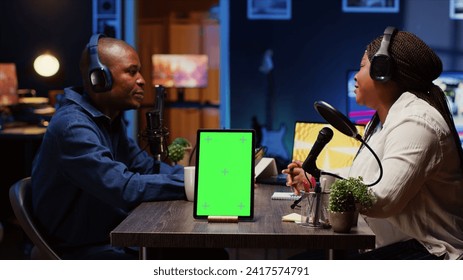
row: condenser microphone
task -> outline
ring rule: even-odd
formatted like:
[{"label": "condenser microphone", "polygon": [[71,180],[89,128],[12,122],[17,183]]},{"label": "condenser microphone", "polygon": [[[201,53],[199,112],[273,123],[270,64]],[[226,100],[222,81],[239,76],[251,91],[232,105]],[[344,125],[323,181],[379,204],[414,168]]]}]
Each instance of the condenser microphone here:
[{"label": "condenser microphone", "polygon": [[332,140],[333,134],[333,130],[328,127],[323,127],[320,131],[316,141],[313,146],[307,157],[302,165],[303,170],[311,175],[316,178],[320,178],[321,172],[316,166],[316,162],[317,158],[327,143]]},{"label": "condenser microphone", "polygon": [[167,139],[169,132],[167,128],[163,126],[163,112],[165,93],[165,87],[156,84],[156,105],[154,109],[150,111],[146,112],[146,120],[147,124],[145,133],[144,134],[148,142],[150,149],[150,151],[154,158],[155,162],[153,169],[155,173],[159,173],[160,161],[164,160],[168,155]]},{"label": "condenser microphone", "polygon": [[167,146],[165,140],[165,131],[162,126],[162,121],[161,112],[158,110],[154,110],[146,112],[147,129],[146,133],[150,149],[151,154],[157,157],[161,158],[165,154],[167,150]]}]

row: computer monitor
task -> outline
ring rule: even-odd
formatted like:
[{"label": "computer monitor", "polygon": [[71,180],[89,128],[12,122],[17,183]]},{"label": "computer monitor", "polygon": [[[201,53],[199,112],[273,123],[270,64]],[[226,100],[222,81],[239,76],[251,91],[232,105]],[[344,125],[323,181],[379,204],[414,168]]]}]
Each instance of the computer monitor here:
[{"label": "computer monitor", "polygon": [[[316,140],[321,129],[325,127],[331,128],[334,132],[332,140],[324,147],[317,159],[316,164],[319,169],[331,172],[342,172],[350,167],[361,143],[355,139],[347,136],[338,131],[330,125],[326,123],[314,122],[296,121],[294,131],[294,138],[292,160],[304,161],[312,148]],[[357,124],[356,127],[360,135],[364,134],[365,125]]]},{"label": "computer monitor", "polygon": [[463,71],[444,71],[433,83],[440,86],[446,95],[450,111],[453,115],[455,126],[459,134],[461,143],[463,144]]},{"label": "computer monitor", "polygon": [[161,85],[165,87],[184,88],[203,88],[208,86],[208,56],[200,54],[152,54],[153,78],[152,82],[153,86],[157,85]]},{"label": "computer monitor", "polygon": [[[433,83],[441,87],[446,95],[450,111],[453,115],[456,128],[459,134],[463,146],[463,71],[443,71],[439,77]],[[347,115],[352,122],[356,124],[366,124],[371,118],[374,115],[375,111],[365,106],[358,105],[356,102],[354,90],[355,90],[355,82],[354,77],[358,70],[349,70],[347,73]]]},{"label": "computer monitor", "polygon": [[5,106],[14,105],[18,103],[18,96],[17,92],[18,88],[18,83],[16,71],[16,67],[14,63],[0,63],[0,106]]}]

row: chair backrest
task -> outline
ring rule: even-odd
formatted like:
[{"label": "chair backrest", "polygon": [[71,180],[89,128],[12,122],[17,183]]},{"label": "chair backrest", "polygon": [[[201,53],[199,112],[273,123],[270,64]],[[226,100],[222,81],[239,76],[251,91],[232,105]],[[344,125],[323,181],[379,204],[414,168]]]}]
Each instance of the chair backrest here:
[{"label": "chair backrest", "polygon": [[0,222],[0,244],[2,242],[3,238],[3,226]]},{"label": "chair backrest", "polygon": [[31,178],[27,177],[20,180],[11,186],[9,193],[10,202],[15,215],[22,228],[29,238],[40,252],[40,257],[46,259],[61,259],[51,248],[42,234],[38,229],[33,217],[30,211],[31,207]]}]

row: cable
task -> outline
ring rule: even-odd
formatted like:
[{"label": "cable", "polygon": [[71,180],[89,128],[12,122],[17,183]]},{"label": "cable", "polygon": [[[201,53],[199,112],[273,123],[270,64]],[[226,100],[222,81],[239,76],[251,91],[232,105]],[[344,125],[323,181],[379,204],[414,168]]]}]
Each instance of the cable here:
[{"label": "cable", "polygon": [[[382,178],[383,174],[383,168],[380,160],[376,154],[372,149],[364,140],[359,137],[355,139],[357,139],[372,153],[376,160],[378,164],[380,171],[379,177],[378,177],[376,181],[370,184],[366,184],[367,187],[370,187],[377,184]],[[325,171],[321,171],[321,175],[327,175],[335,177],[339,179],[346,179],[338,175]]]}]

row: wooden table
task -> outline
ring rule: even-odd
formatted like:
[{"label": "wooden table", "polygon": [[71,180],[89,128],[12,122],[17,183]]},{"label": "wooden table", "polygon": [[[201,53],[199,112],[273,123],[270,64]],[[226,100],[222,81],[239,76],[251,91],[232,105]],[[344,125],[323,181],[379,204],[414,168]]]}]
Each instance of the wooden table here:
[{"label": "wooden table", "polygon": [[329,258],[335,258],[334,253],[340,250],[375,248],[375,235],[361,218],[357,226],[349,234],[335,233],[330,229],[304,227],[292,222],[282,222],[281,217],[296,211],[289,208],[293,201],[281,200],[270,200],[274,191],[288,191],[288,187],[268,185],[258,185],[255,189],[255,197],[254,220],[250,222],[226,223],[209,223],[204,220],[194,220],[193,215],[193,203],[185,201],[144,202],[138,207],[119,225],[110,234],[112,246],[134,246],[141,247],[141,258],[146,257],[146,247],[172,247],[192,248],[196,247],[213,248],[294,248],[323,249],[327,250]]},{"label": "wooden table", "polygon": [[[23,127],[6,128],[0,131],[0,144],[8,149],[15,145],[20,145],[23,152],[23,156],[24,164],[23,170],[25,173],[30,172],[31,167],[34,156],[36,151],[40,145],[43,137],[46,131],[46,127],[30,126],[21,126]],[[15,156],[19,156],[16,153]]]}]

